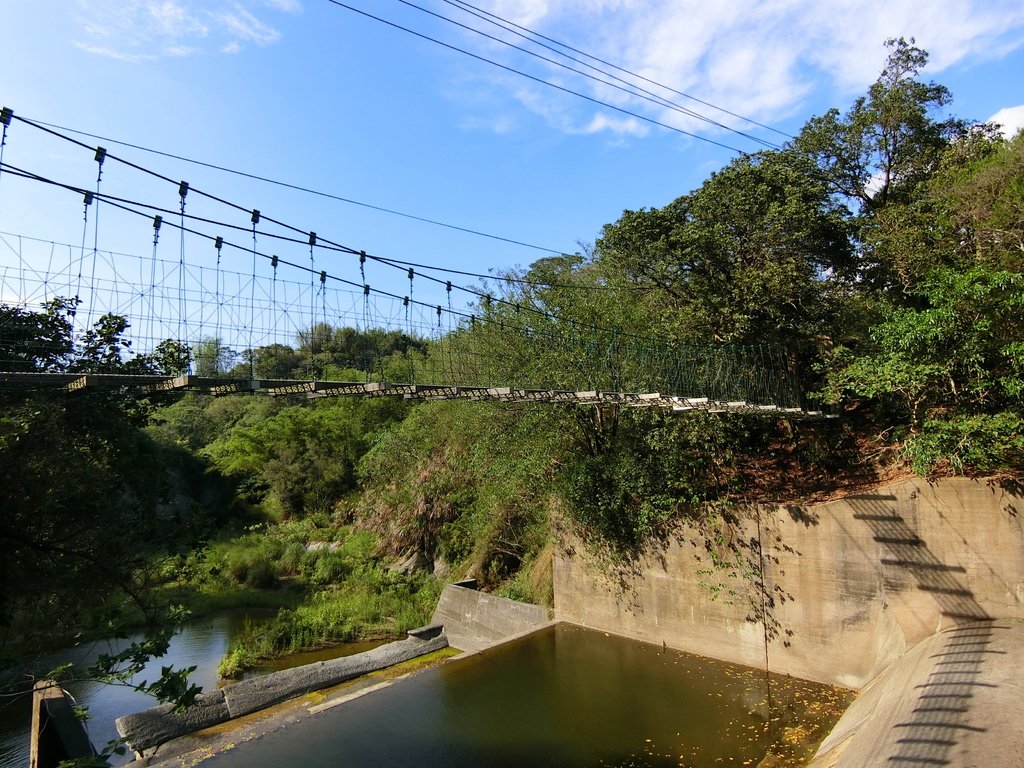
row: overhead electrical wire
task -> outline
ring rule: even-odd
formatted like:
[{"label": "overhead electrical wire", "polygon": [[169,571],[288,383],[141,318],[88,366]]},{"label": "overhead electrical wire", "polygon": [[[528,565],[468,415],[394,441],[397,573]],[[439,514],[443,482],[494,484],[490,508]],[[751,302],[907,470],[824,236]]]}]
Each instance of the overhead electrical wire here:
[{"label": "overhead electrical wire", "polygon": [[[594,75],[505,40],[421,6],[408,0],[397,0],[402,4],[516,50],[633,96],[643,99],[738,135],[771,149],[781,149],[778,145],[722,123],[662,97],[651,91],[638,86],[622,78],[568,56],[547,45],[539,44],[545,48],[611,78],[618,82],[610,82]],[[471,14],[534,43],[527,35],[507,28],[476,13]]]},{"label": "overhead electrical wire", "polygon": [[327,0],[331,4],[433,43],[538,83],[640,120],[744,156],[750,153],[741,149],[660,121],[656,119],[610,103],[517,69],[430,36],[337,0]]},{"label": "overhead electrical wire", "polygon": [[785,132],[729,110],[628,69],[574,47],[568,44],[547,36],[462,0],[441,0],[443,2],[466,11],[479,18],[488,17],[492,23],[509,31],[520,30],[524,37],[531,36],[538,39],[532,42],[555,52],[559,52],[550,46],[536,41],[543,40],[630,76],[738,119],[790,139],[795,137]]}]

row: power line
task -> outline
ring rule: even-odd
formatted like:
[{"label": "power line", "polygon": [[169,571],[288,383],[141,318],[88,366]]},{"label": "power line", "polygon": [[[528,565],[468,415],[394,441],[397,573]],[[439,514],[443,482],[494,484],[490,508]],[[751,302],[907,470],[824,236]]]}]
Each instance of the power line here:
[{"label": "power line", "polygon": [[750,154],[745,151],[624,108],[612,104],[511,67],[496,61],[388,20],[344,3],[339,0],[327,0],[332,4],[391,27],[428,41],[538,83],[637,119],[730,151],[742,155]]},{"label": "power line", "polygon": [[[441,0],[444,2],[464,10],[471,9],[470,14],[478,16],[482,15],[494,19],[493,23],[511,31],[513,27],[528,35],[548,42],[650,84],[708,107],[790,139],[795,137],[785,132],[729,110],[657,81],[576,48],[568,44],[542,34],[461,0]],[[546,45],[542,46],[554,50]]]},{"label": "power line", "polygon": [[[401,3],[459,27],[553,65],[629,94],[681,113],[738,135],[772,149],[780,149],[778,145],[722,123],[695,111],[664,98],[651,91],[635,85],[622,78],[567,55],[548,45],[532,40],[526,35],[471,11],[470,14],[499,27],[581,65],[612,79],[618,82],[611,82],[505,40],[418,5],[408,0],[397,0]],[[444,0],[455,7],[460,7],[450,0]]]}]

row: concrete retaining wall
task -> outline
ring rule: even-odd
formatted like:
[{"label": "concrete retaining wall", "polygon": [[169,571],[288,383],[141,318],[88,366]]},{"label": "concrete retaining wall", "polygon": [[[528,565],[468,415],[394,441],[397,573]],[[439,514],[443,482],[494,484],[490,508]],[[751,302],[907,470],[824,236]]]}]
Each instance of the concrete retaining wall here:
[{"label": "concrete retaining wall", "polygon": [[990,618],[1024,618],[1024,499],[1019,488],[955,477],[934,483],[912,479],[822,505],[749,508],[738,513],[738,519],[714,524],[679,526],[665,542],[631,563],[612,569],[565,532],[554,560],[555,618],[738,663],[764,666],[766,627],[771,669],[823,682],[859,689],[912,646],[943,628]]},{"label": "concrete retaining wall", "polygon": [[523,603],[489,594],[479,592],[464,583],[446,585],[433,615],[432,623],[444,626],[451,647],[467,652],[474,652],[513,636],[544,626],[549,620],[546,609],[537,605]]},{"label": "concrete retaining wall", "polygon": [[268,707],[315,690],[319,690],[447,647],[448,639],[442,626],[432,626],[410,631],[406,639],[384,645],[363,653],[276,672],[253,678],[200,695],[195,704],[181,713],[175,713],[170,705],[163,705],[119,718],[114,722],[118,732],[135,752],[140,752],[179,737]]}]

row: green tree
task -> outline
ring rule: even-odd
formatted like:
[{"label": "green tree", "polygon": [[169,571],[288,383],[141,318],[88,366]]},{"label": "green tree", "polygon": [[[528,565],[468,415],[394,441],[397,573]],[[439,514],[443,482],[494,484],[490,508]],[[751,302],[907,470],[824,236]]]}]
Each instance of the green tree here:
[{"label": "green tree", "polygon": [[[8,391],[0,394],[0,543],[5,555],[0,564],[0,624],[8,626],[20,619],[52,631],[71,631],[114,594],[126,594],[146,611],[148,598],[135,580],[140,568],[156,554],[194,540],[203,528],[204,508],[170,503],[172,474],[188,466],[180,455],[165,451],[140,432],[151,407],[127,391],[115,389],[83,394]],[[184,350],[178,345],[161,345],[153,355],[129,356],[130,344],[123,338],[129,324],[122,318],[108,314],[74,338],[74,300],[55,299],[35,311],[1,306],[0,317],[10,331],[5,337],[7,362],[23,370],[77,372],[167,373],[162,366],[180,364]]]},{"label": "green tree", "polygon": [[952,96],[946,87],[933,82],[925,83],[916,78],[929,60],[927,52],[915,46],[913,39],[898,38],[886,40],[889,55],[879,78],[870,88],[866,96],[858,98],[844,116],[835,108],[808,122],[795,142],[795,148],[813,157],[836,192],[856,202],[866,211],[876,211],[893,202],[909,200],[919,184],[927,181],[950,141],[963,135],[968,125],[957,118],[935,119],[939,112],[951,102]]},{"label": "green tree", "polygon": [[619,272],[632,287],[647,289],[644,304],[665,334],[684,342],[791,341],[812,338],[829,326],[828,276],[845,268],[850,259],[850,241],[844,211],[834,203],[825,184],[806,160],[794,153],[768,152],[736,160],[692,193],[659,210],[626,212],[618,222],[605,227],[595,247],[596,258],[605,272]]},{"label": "green tree", "polygon": [[401,331],[372,328],[364,331],[349,327],[334,327],[326,323],[317,323],[298,334],[296,353],[299,358],[297,368],[307,377],[323,379],[330,369],[348,369],[360,371],[366,374],[380,375],[385,360],[396,354],[402,354],[414,350],[422,352],[426,345],[424,340],[411,337]]},{"label": "green tree", "polygon": [[252,364],[254,376],[258,379],[286,379],[297,378],[296,370],[301,366],[301,354],[288,345],[274,343],[270,345],[260,347],[254,350]]},{"label": "green tree", "polygon": [[914,469],[923,474],[941,468],[957,471],[987,471],[1024,466],[1021,442],[1024,333],[1021,317],[1022,287],[1022,232],[1018,213],[1024,210],[1024,139],[1005,141],[983,125],[948,147],[935,163],[931,178],[918,184],[913,195],[876,212],[866,227],[866,250],[886,270],[889,289],[881,292],[876,281],[853,296],[873,317],[867,334],[837,348],[828,361],[828,397],[837,402],[845,395],[869,400],[897,431]]},{"label": "green tree", "polygon": [[202,450],[220,471],[241,481],[256,492],[257,502],[265,494],[273,509],[288,517],[331,511],[336,503],[356,486],[355,467],[378,433],[395,421],[400,420],[408,407],[403,401],[389,399],[330,398],[311,406],[287,406],[264,418],[237,424]]},{"label": "green tree", "polygon": [[853,207],[857,257],[838,273],[856,284],[856,292],[902,290],[907,294],[915,278],[927,264],[932,243],[928,228],[932,215],[922,193],[952,143],[967,135],[968,123],[942,114],[953,98],[947,88],[932,82],[922,82],[918,77],[928,59],[928,53],[915,46],[913,39],[888,39],[889,56],[878,79],[844,115],[834,108],[808,122],[792,145],[794,150],[812,159],[822,179]]},{"label": "green tree", "polygon": [[896,306],[887,307],[883,321],[871,330],[872,349],[857,355],[842,347],[834,353],[828,391],[835,401],[846,391],[895,406],[898,420],[909,424],[911,434],[906,445],[915,470],[925,474],[944,461],[960,472],[967,468],[985,471],[1002,468],[1024,469],[1024,274],[1009,272],[997,272],[978,266],[963,272],[941,267],[931,271],[916,290],[925,306],[920,309]]},{"label": "green tree", "polygon": [[44,304],[40,312],[5,304],[0,306],[0,363],[6,371],[47,371],[64,369],[74,354],[73,321],[77,305],[75,300],[56,298]]},{"label": "green tree", "polygon": [[239,355],[223,343],[219,338],[208,337],[200,340],[195,346],[192,351],[195,375],[202,377],[218,377],[225,376],[233,367]]}]

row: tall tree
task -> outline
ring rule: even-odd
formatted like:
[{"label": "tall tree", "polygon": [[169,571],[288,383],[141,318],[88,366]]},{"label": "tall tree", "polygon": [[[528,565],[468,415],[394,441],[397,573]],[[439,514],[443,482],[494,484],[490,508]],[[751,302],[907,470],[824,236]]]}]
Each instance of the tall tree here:
[{"label": "tall tree", "polygon": [[795,147],[815,159],[835,191],[857,202],[866,211],[875,211],[894,201],[906,201],[918,185],[928,179],[949,142],[965,132],[967,125],[957,118],[937,119],[940,111],[951,102],[952,96],[945,86],[916,79],[928,61],[928,53],[902,37],[886,40],[889,54],[880,76],[865,96],[858,98],[844,116],[835,108],[808,122],[796,140]]},{"label": "tall tree", "polygon": [[659,318],[659,326],[676,339],[690,342],[723,341],[791,341],[811,338],[822,331],[828,318],[827,276],[846,268],[851,255],[845,213],[830,197],[828,187],[805,158],[790,152],[768,152],[737,159],[697,189],[662,209],[625,213],[619,221],[605,227],[594,251],[604,270],[626,274],[632,286],[649,289],[646,305]]}]

